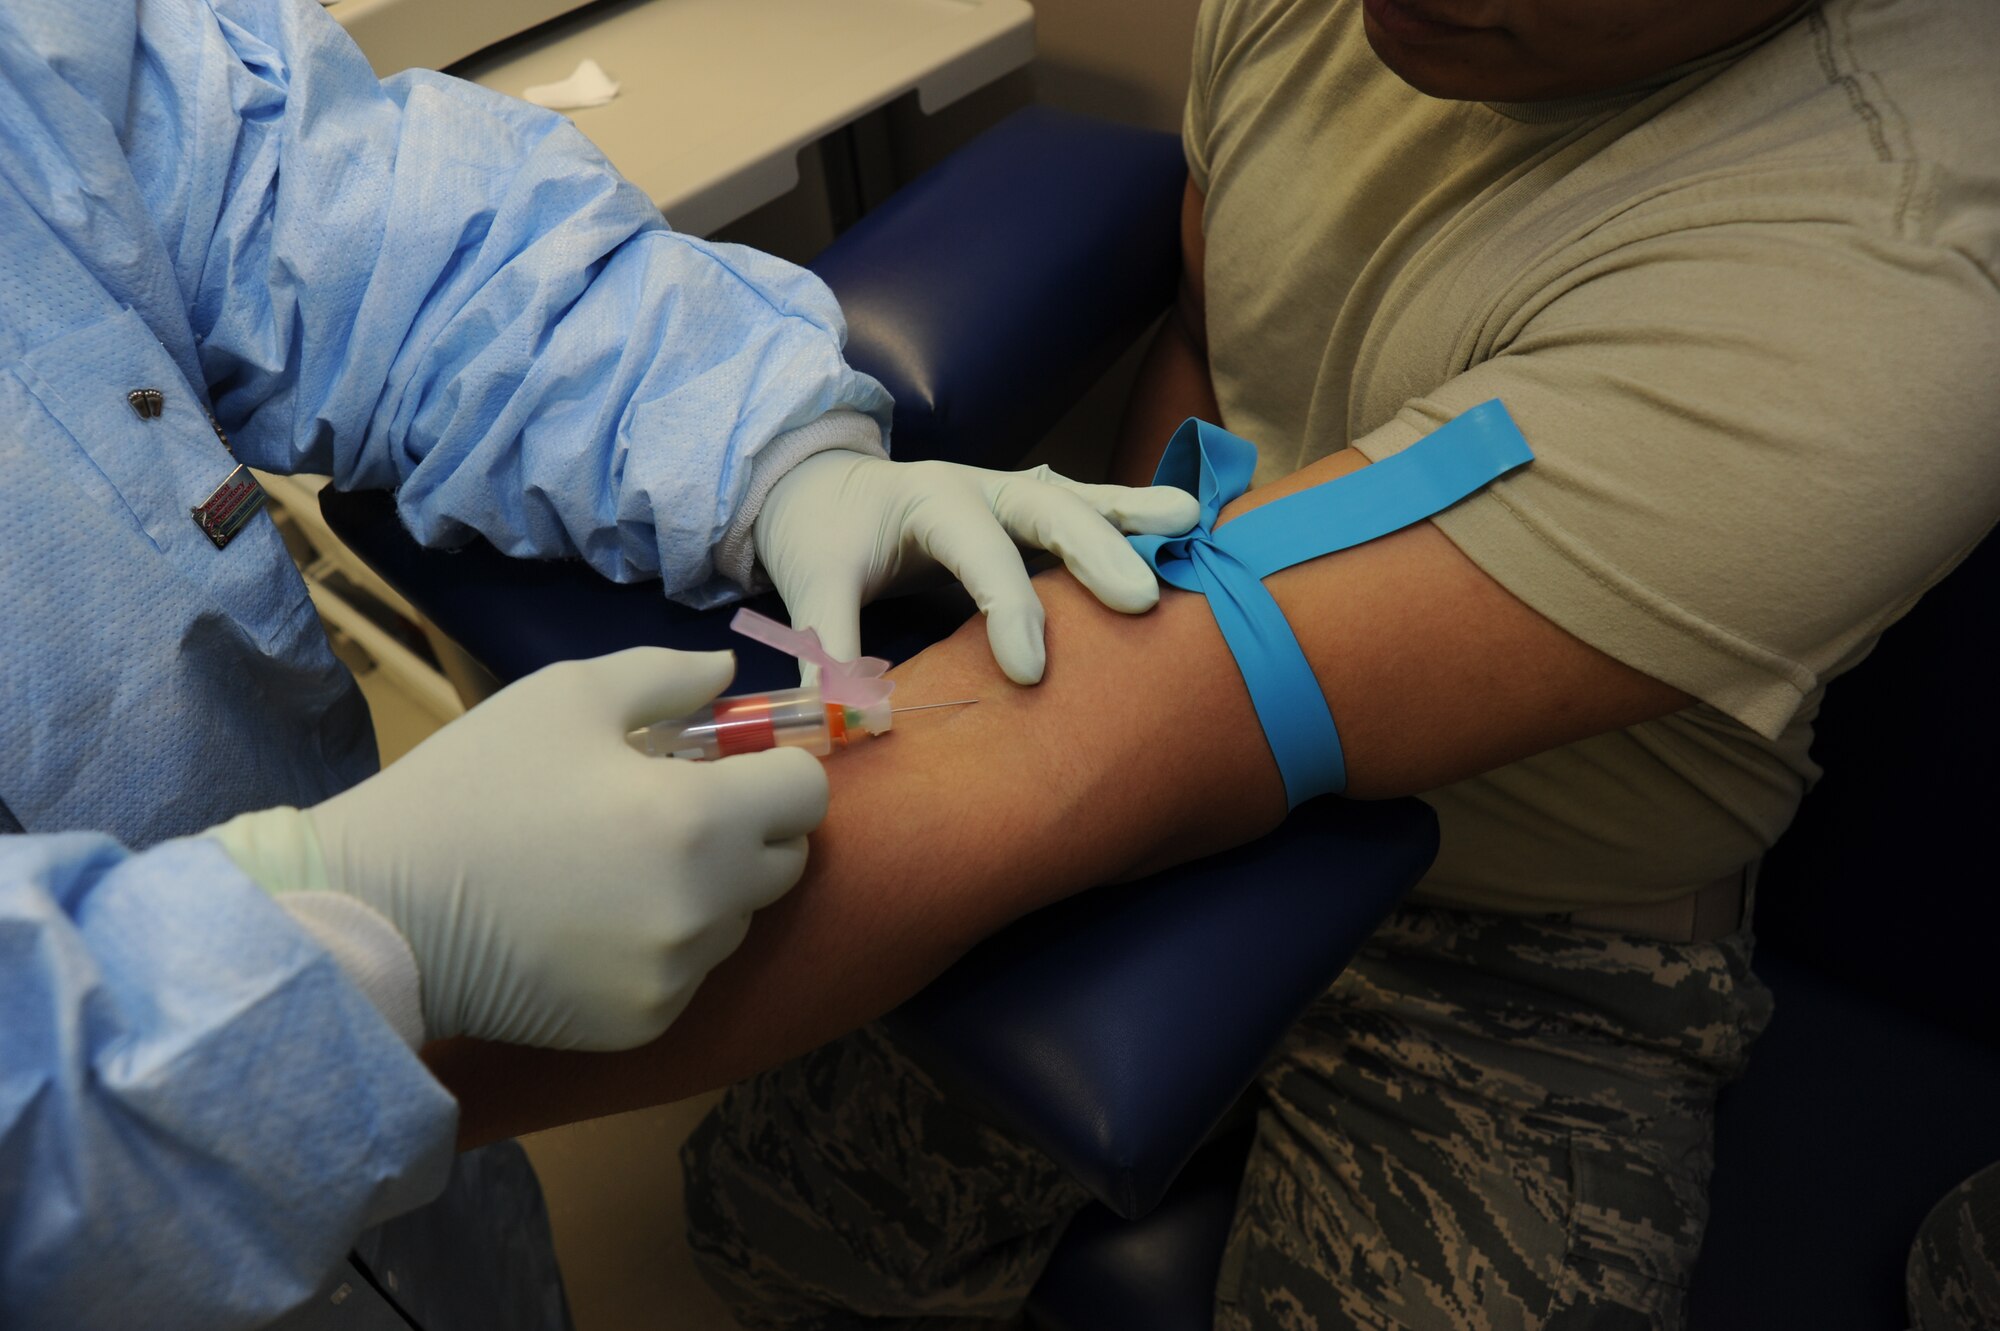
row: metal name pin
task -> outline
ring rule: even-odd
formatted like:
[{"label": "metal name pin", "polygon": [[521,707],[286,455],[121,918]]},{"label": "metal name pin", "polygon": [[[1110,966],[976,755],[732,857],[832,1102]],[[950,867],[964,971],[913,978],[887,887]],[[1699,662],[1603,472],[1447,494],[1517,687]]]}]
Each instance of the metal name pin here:
[{"label": "metal name pin", "polygon": [[130,391],[127,396],[128,403],[142,420],[158,419],[163,413],[164,398],[160,390],[151,388],[138,388]]},{"label": "metal name pin", "polygon": [[190,510],[198,526],[218,549],[224,548],[238,532],[267,502],[268,496],[248,467],[239,464],[221,484],[199,505]]}]

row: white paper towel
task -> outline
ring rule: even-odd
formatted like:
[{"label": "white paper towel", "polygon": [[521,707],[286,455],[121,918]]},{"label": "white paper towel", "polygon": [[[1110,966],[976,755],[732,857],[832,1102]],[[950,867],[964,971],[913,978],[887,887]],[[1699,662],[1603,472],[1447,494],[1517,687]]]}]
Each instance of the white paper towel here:
[{"label": "white paper towel", "polygon": [[621,85],[608,76],[595,60],[585,58],[569,77],[559,82],[528,87],[522,94],[526,101],[554,110],[573,110],[604,105],[617,96]]}]

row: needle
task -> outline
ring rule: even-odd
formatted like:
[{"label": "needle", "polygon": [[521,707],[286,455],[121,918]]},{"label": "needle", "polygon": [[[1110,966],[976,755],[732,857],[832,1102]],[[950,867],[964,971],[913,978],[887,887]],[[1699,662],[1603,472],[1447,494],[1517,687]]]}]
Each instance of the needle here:
[{"label": "needle", "polygon": [[892,708],[893,713],[909,712],[936,708],[961,706],[976,704],[980,699],[969,699]]}]

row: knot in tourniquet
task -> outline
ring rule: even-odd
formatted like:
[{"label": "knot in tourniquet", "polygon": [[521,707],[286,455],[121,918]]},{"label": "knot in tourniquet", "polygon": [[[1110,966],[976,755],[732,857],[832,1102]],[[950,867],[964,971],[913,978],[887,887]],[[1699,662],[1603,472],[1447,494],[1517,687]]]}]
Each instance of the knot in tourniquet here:
[{"label": "knot in tourniquet", "polygon": [[1164,583],[1205,596],[1245,682],[1262,730],[1283,778],[1289,805],[1346,788],[1346,770],[1339,735],[1312,666],[1263,578],[1291,565],[1358,545],[1440,512],[1532,458],[1532,452],[1499,399],[1478,405],[1380,462],[1265,504],[1217,529],[1221,509],[1249,489],[1257,460],[1257,446],[1214,424],[1190,418],[1175,431],[1153,481],[1183,489],[1197,497],[1201,516],[1193,528],[1177,537],[1133,536],[1128,539]]}]

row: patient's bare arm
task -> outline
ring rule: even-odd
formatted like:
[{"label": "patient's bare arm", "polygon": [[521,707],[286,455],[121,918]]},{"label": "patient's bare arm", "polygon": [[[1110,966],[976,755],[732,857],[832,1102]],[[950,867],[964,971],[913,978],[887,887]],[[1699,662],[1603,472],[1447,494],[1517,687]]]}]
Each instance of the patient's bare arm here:
[{"label": "patient's bare arm", "polygon": [[1000,676],[977,621],[897,671],[899,703],[978,697],[977,707],[905,717],[893,733],[828,761],[833,797],[804,881],[777,905],[760,912],[746,944],[704,983],[688,1011],[653,1046],[617,1055],[558,1054],[459,1041],[428,1050],[433,1067],[462,1100],[461,1140],[469,1145],[557,1123],[670,1100],[735,1080],[862,1024],[913,993],[979,939],[1026,912],[1089,885],[1117,878],[1165,852],[1181,858],[1249,837],[1274,824],[1284,809],[1280,781],[1260,743],[1204,745],[1201,732],[1254,724],[1246,697],[1203,605],[1179,596],[1137,620],[1106,612],[1064,574],[1037,582],[1048,610],[1049,669],[1042,685],[1024,690]]},{"label": "patient's bare arm", "polygon": [[[1109,613],[1063,574],[1037,583],[1048,610],[1049,674],[1038,688],[1020,689],[1000,677],[976,622],[899,670],[899,700],[984,699],[959,713],[909,718],[892,735],[831,760],[832,808],[800,887],[759,916],[744,947],[705,982],[688,1011],[652,1046],[616,1055],[558,1054],[460,1042],[430,1050],[433,1066],[463,1102],[462,1138],[469,1143],[687,1096],[778,1063],[887,1011],[1008,920],[1086,887],[1218,850],[1268,831],[1284,814],[1282,786],[1234,663],[1201,599],[1169,591],[1155,612],[1136,618]],[[1685,696],[1590,649],[1514,599],[1426,523],[1394,536],[1282,572],[1268,581],[1314,665],[1342,734],[1353,797],[1418,792],[1580,738],[1683,707]],[[1239,502],[1242,509],[1364,464],[1350,449]]]}]

